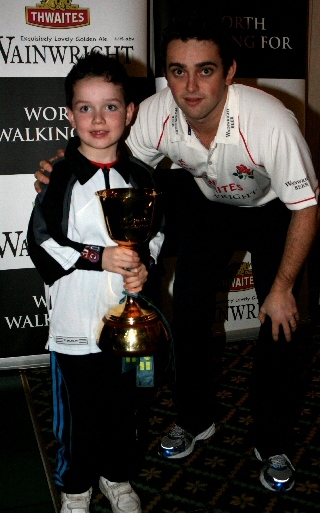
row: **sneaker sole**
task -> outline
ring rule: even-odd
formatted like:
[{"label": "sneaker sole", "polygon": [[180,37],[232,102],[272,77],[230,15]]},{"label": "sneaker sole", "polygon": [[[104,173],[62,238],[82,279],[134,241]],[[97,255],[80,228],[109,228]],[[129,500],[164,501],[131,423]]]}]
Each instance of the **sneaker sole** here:
[{"label": "sneaker sole", "polygon": [[267,489],[274,492],[279,493],[284,493],[289,491],[294,487],[295,483],[295,481],[293,481],[289,487],[285,489],[282,489],[276,490],[270,486],[270,485],[265,479],[262,473],[260,476],[260,481],[263,486]]},{"label": "sneaker sole", "polygon": [[[211,437],[215,432],[215,424],[212,424],[209,428],[195,437],[189,447],[185,451],[169,456],[164,456],[167,459],[178,459],[183,458],[187,456],[193,452],[195,445],[195,443],[199,441],[203,441]],[[163,455],[159,453],[160,456],[163,456]]]}]

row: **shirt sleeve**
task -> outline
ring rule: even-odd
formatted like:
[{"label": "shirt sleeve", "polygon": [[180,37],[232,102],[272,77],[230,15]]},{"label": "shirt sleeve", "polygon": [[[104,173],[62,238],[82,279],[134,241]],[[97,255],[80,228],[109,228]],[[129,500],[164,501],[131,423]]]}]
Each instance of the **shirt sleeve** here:
[{"label": "shirt sleeve", "polygon": [[[272,133],[271,140],[271,150],[266,158],[272,158],[273,166],[270,163],[271,175],[271,181],[272,187],[278,196],[286,205],[291,210],[299,210],[317,204],[318,190],[318,183],[312,162],[310,152],[307,144],[294,118],[290,116],[291,113],[287,111],[286,119],[282,118],[282,124],[281,128],[275,127]],[[267,171],[270,165],[267,164]]]},{"label": "shirt sleeve", "polygon": [[155,237],[153,237],[149,243],[150,254],[154,261],[157,263],[157,259],[164,241],[164,235],[162,232],[158,232]]},{"label": "shirt sleeve", "polygon": [[[41,207],[41,197],[37,197],[36,200],[31,222],[30,227],[33,233],[33,237],[30,237],[31,247],[35,248],[33,243],[32,245],[31,239],[55,261],[66,272],[78,269],[98,271],[102,271],[102,255],[104,247],[95,245],[88,245],[80,243],[76,243],[65,237],[61,245],[49,233],[47,226]],[[56,268],[51,259],[47,259],[44,263],[39,257],[36,260],[38,269],[52,264]]]},{"label": "shirt sleeve", "polygon": [[165,121],[167,116],[164,113],[164,102],[160,100],[160,93],[158,93],[140,103],[138,113],[135,121],[126,140],[128,146],[134,156],[152,167],[156,167],[157,165],[165,156],[158,149],[163,133]]},{"label": "shirt sleeve", "polygon": [[76,263],[80,256],[80,253],[72,248],[67,246],[60,246],[53,238],[49,238],[40,244],[43,249],[53,258],[61,265],[64,270],[69,270]]},{"label": "shirt sleeve", "polygon": [[[283,103],[274,97],[257,90],[249,91],[244,86],[239,92],[248,94],[239,97],[240,110],[239,115],[240,124],[239,128],[245,145],[247,154],[254,164],[256,170],[257,180],[259,184],[259,173],[262,177],[261,184],[266,182],[263,178],[269,179],[272,193],[277,197],[291,210],[297,210],[317,204],[318,184],[311,158],[310,151],[293,112],[286,108]],[[269,195],[267,188],[263,196]]]}]

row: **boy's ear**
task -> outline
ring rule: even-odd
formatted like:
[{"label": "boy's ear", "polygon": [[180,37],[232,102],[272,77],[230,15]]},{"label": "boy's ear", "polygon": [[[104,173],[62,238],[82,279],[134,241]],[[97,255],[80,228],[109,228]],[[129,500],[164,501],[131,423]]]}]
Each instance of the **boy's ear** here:
[{"label": "boy's ear", "polygon": [[127,127],[130,123],[132,119],[135,108],[134,104],[132,101],[126,108],[126,119],[125,124]]},{"label": "boy's ear", "polygon": [[67,111],[68,118],[70,123],[72,127],[72,128],[76,128],[76,124],[74,118],[73,111],[68,107],[66,107]]}]

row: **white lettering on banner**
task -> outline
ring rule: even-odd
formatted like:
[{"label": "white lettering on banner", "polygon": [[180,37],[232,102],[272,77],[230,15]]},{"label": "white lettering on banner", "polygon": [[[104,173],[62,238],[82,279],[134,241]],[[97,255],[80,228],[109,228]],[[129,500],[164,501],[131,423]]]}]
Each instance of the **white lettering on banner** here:
[{"label": "white lettering on banner", "polygon": [[[64,64],[75,64],[78,58],[83,54],[87,55],[91,50],[96,49],[109,56],[121,61],[124,64],[131,64],[130,54],[135,50],[133,46],[87,46],[81,46],[39,45],[28,45],[22,46],[14,45],[15,36],[7,36],[3,42],[3,36],[0,36],[0,54],[5,64]],[[95,38],[87,37],[77,37],[75,41],[95,41]]]},{"label": "white lettering on banner", "polygon": [[[248,35],[236,34],[238,35],[231,35],[235,42],[241,47],[251,48],[252,49],[258,46],[262,49],[269,48],[276,50],[292,50],[292,46],[290,46],[290,38],[286,36],[282,36],[280,37],[275,35],[269,36],[262,35],[261,37],[256,39],[254,35]],[[238,31],[242,30],[259,31],[263,31],[267,30],[266,25],[266,19],[264,18],[259,19],[254,17],[235,17],[225,16],[221,18],[223,23],[228,29],[233,29]]]},{"label": "white lettering on banner", "polygon": [[[34,117],[37,120],[39,120],[41,114],[44,119],[51,121],[55,119],[57,119],[61,121],[65,119],[68,119],[66,107],[57,107],[59,108],[51,107],[42,108],[44,107],[38,107],[38,112],[36,112],[35,108],[31,108],[30,112],[28,107],[24,107],[24,110],[26,114],[29,121]],[[51,111],[53,115],[53,116],[48,115],[47,112],[51,113],[49,112]]]},{"label": "white lettering on banner", "polygon": [[14,328],[21,329],[27,328],[31,328],[44,327],[49,326],[49,317],[47,313],[42,314],[37,314],[33,316],[32,321],[29,315],[24,316],[19,316],[18,318],[14,317],[10,318],[5,316],[4,319],[5,319],[10,330]]},{"label": "white lettering on banner", "polygon": [[271,37],[261,36],[261,48],[265,48],[266,46],[272,49],[281,49],[283,50],[288,49],[292,50],[292,48],[289,43],[289,38],[285,36],[281,37],[273,36]]},{"label": "white lettering on banner", "polygon": [[256,30],[266,30],[265,25],[265,18],[260,19],[253,17],[241,17],[235,16],[237,17],[224,16],[222,19],[223,24],[229,28],[233,28],[238,29],[247,30],[251,29]]},{"label": "white lettering on banner", "polygon": [[48,306],[46,304],[45,298],[42,296],[41,295],[39,300],[37,297],[38,296],[32,296],[37,307],[39,308],[41,305],[42,303],[44,307]]},{"label": "white lettering on banner", "polygon": [[269,48],[276,50],[293,50],[292,46],[290,45],[290,41],[289,37],[285,36],[277,37],[279,36],[270,36],[272,37],[263,36],[259,39],[257,39],[253,36],[233,35],[232,38],[237,43],[239,47],[244,47],[253,49],[258,47],[262,49]]},{"label": "white lettering on banner", "polygon": [[29,10],[30,22],[36,24],[61,24],[66,25],[81,24],[85,23],[85,17],[83,12],[71,12],[73,13],[59,11],[53,12],[34,10]]},{"label": "white lettering on banner", "polygon": [[[64,127],[45,126],[41,127],[32,127],[16,128],[12,127],[6,128],[2,128],[0,132],[0,142],[27,142],[50,141],[54,140],[58,141],[62,139],[67,140],[74,135],[74,130],[68,122],[68,125]],[[68,119],[66,107],[54,107],[49,106],[45,107],[24,107],[24,111],[29,122],[34,120],[38,121],[42,119],[46,121],[63,121]]]},{"label": "white lettering on banner", "polygon": [[231,284],[231,287],[237,289],[237,288],[242,289],[253,288],[254,286],[254,282],[252,274],[251,276],[238,276],[235,278],[234,279]]},{"label": "white lettering on banner", "polygon": [[[10,330],[15,329],[34,328],[41,327],[45,327],[49,325],[49,316],[47,312],[44,313],[31,315],[19,316],[11,316],[13,317],[3,316]],[[45,298],[41,295],[40,297],[32,296],[37,308],[44,307],[46,308],[46,303]]]},{"label": "white lettering on banner", "polygon": [[63,131],[57,127],[48,127],[24,128],[23,132],[19,128],[13,129],[15,128],[3,129],[0,133],[0,142],[6,141],[7,142],[28,142],[51,141],[53,140],[58,141],[62,139],[67,140],[74,135],[74,129],[69,126],[65,126]]}]

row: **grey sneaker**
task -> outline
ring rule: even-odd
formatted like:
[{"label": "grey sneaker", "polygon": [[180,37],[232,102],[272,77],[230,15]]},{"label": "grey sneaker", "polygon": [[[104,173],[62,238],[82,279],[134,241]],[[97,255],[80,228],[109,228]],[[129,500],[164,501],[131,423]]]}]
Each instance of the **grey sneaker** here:
[{"label": "grey sneaker", "polygon": [[63,492],[61,494],[61,508],[60,513],[89,513],[89,507],[92,491],[92,487],[88,491],[80,494],[67,494]]},{"label": "grey sneaker", "polygon": [[101,476],[99,482],[99,486],[102,493],[107,497],[110,502],[112,511],[114,513],[142,513],[140,499],[131,486],[129,482],[110,483],[107,479]]},{"label": "grey sneaker", "polygon": [[285,454],[275,455],[270,457],[266,460],[263,460],[257,449],[253,449],[258,460],[264,461],[260,474],[260,480],[263,486],[269,490],[279,492],[285,492],[289,491],[293,488],[295,483],[294,476],[295,469],[289,459]]},{"label": "grey sneaker", "polygon": [[215,433],[215,424],[212,424],[209,428],[196,436],[195,437],[191,434],[177,425],[175,425],[169,434],[164,436],[161,441],[158,452],[159,455],[165,458],[174,459],[182,458],[187,456],[193,452],[196,442],[208,439]]}]

